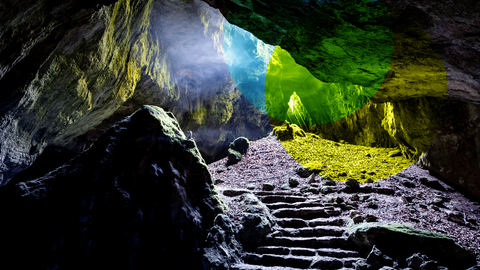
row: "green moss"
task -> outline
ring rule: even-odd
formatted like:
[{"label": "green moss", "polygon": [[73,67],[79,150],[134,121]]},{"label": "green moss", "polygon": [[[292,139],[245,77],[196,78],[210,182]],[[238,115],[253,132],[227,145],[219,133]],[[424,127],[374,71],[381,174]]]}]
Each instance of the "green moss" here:
[{"label": "green moss", "polygon": [[[399,149],[371,147],[341,143],[323,139],[310,133],[306,133],[306,136],[289,136],[295,139],[282,140],[279,136],[280,141],[287,151],[301,164],[308,169],[333,180],[345,182],[353,180],[360,182],[377,181],[395,174],[403,170],[410,165],[414,161],[405,158],[401,155],[391,156],[392,151],[399,151]],[[275,127],[274,129],[281,130],[288,129],[285,127]]]}]

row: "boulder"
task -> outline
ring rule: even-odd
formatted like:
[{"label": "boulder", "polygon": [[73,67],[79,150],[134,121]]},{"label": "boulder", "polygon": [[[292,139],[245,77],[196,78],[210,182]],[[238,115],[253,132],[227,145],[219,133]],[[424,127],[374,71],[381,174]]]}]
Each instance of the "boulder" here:
[{"label": "boulder", "polygon": [[208,169],[193,140],[187,140],[173,115],[157,107],[143,106],[140,110],[118,123],[102,135],[91,148],[57,169],[39,178],[0,187],[0,230],[7,233],[2,236],[2,245],[10,247],[2,251],[2,261],[7,265],[14,265],[18,269],[123,269],[127,266],[138,269],[162,268],[166,261],[175,261],[176,267],[183,269],[201,269],[203,252],[208,229],[212,227],[214,218],[226,209],[215,190]]},{"label": "boulder", "polygon": [[299,179],[292,177],[290,177],[288,181],[289,186],[293,187],[297,187],[300,183]]},{"label": "boulder", "polygon": [[232,149],[228,149],[228,153],[227,158],[228,156],[227,162],[227,166],[235,164],[242,160],[242,154],[239,152]]},{"label": "boulder", "polygon": [[230,265],[240,262],[240,253],[242,250],[241,244],[237,241],[236,236],[238,232],[234,225],[229,218],[229,217],[223,214],[218,214],[214,221],[214,225],[209,232],[206,239],[206,246],[204,249],[205,253],[203,256],[203,269],[214,270],[226,270],[230,269]]},{"label": "boulder", "polygon": [[464,269],[475,264],[475,256],[455,242],[447,236],[415,228],[409,224],[387,223],[383,224],[379,223],[364,223],[353,226],[349,229],[349,240],[353,243],[360,249],[366,252],[370,251],[374,245],[387,254],[394,254],[399,258],[405,259],[413,253],[416,252],[424,254],[433,260],[437,261],[441,264],[453,269]]},{"label": "boulder", "polygon": [[250,141],[247,138],[243,137],[238,137],[240,138],[236,138],[233,142],[230,143],[229,148],[240,153],[241,155],[245,155],[247,152],[250,145]]},{"label": "boulder", "polygon": [[241,220],[242,227],[239,231],[239,236],[244,246],[248,248],[253,245],[257,245],[263,242],[265,238],[272,230],[272,228],[275,224],[274,219],[267,206],[263,203],[254,195],[250,193],[245,193],[240,196],[239,208],[243,213]]},{"label": "boulder", "polygon": [[295,171],[300,177],[305,178],[310,176],[314,173],[313,172],[306,168],[302,166],[295,168]]},{"label": "boulder", "polygon": [[263,183],[262,188],[262,190],[266,191],[270,191],[274,190],[275,186],[273,183]]}]

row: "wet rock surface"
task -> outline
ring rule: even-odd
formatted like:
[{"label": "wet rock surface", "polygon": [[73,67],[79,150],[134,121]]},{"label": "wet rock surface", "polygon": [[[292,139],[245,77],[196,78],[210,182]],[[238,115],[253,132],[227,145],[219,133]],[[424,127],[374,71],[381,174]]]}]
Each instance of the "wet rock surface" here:
[{"label": "wet rock surface", "polygon": [[74,268],[95,269],[104,268],[129,269],[146,269],[163,264],[161,259],[175,261],[178,267],[197,269],[202,267],[202,255],[208,230],[214,225],[214,217],[226,209],[213,188],[211,176],[193,140],[187,140],[173,116],[157,107],[146,106],[117,124],[100,137],[90,149],[59,168],[41,177],[0,187],[0,228],[3,232],[2,244],[9,247],[1,252],[2,261],[18,269],[70,269]]}]

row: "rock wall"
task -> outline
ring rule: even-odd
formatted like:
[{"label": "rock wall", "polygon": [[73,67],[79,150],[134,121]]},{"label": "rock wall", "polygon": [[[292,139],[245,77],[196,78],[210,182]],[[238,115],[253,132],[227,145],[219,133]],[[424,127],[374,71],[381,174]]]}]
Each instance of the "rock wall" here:
[{"label": "rock wall", "polygon": [[132,115],[121,121],[106,132],[86,151],[63,166],[39,178],[29,181],[15,183],[11,181],[0,189],[0,214],[2,221],[0,228],[4,233],[1,238],[4,245],[8,246],[0,256],[5,263],[19,269],[97,269],[101,268],[116,269],[140,269],[161,268],[173,261],[178,269],[202,269],[202,261],[208,229],[213,226],[214,218],[227,209],[215,191],[209,171],[193,140],[186,138],[173,115],[155,106],[144,106]]},{"label": "rock wall", "polygon": [[201,1],[106,1],[98,3],[72,0],[60,3],[45,1],[32,2],[28,1],[6,2],[1,4],[0,51],[0,185],[4,184],[16,174],[31,165],[47,146],[64,148],[79,153],[89,147],[100,135],[117,121],[132,113],[144,104],[154,104],[173,112],[184,130],[191,130],[207,162],[226,155],[227,144],[239,135],[255,139],[269,132],[269,122],[245,100],[232,82],[221,54],[221,45],[223,19],[217,11]]},{"label": "rock wall", "polygon": [[[400,51],[409,53],[422,61],[411,61],[411,69],[422,71],[409,75],[406,82],[395,82],[395,74],[389,71],[382,89],[361,110],[340,121],[318,128],[317,132],[327,138],[338,139],[339,137],[352,143],[363,143],[374,146],[394,144],[401,148],[407,157],[418,157],[424,153],[418,164],[435,172],[450,182],[480,198],[480,182],[478,181],[480,172],[480,141],[478,137],[478,118],[480,91],[480,65],[478,60],[480,56],[479,39],[480,4],[473,0],[452,1],[394,0],[385,1],[394,16],[399,16],[400,25],[405,31],[396,36],[397,40],[403,39]],[[229,21],[250,31],[259,38],[270,44],[278,44],[282,35],[309,11],[324,3],[329,3],[335,1],[299,1],[294,4],[287,1],[250,1],[246,3],[238,1],[208,1],[211,5],[220,9]],[[441,105],[443,95],[437,95],[443,86],[438,84],[435,76],[445,74],[448,85],[448,100],[441,111],[445,117],[441,128],[430,148],[416,136],[422,132],[415,118],[402,119],[395,118],[398,127],[403,125],[412,127],[406,133],[387,122],[393,117],[385,117],[383,107],[391,107],[390,113],[405,112],[410,101],[425,104],[408,112],[411,116],[428,114],[423,108]],[[419,45],[408,37],[418,38],[426,34],[432,40],[429,46],[432,52],[437,52],[441,58],[424,55],[425,49],[419,51],[414,47]],[[433,66],[430,62],[440,60],[446,68],[443,72],[428,69]],[[424,75],[431,78],[432,83],[421,83],[412,88],[407,81],[424,81]],[[401,61],[390,70],[401,74],[405,63]],[[425,33],[401,25],[409,20]],[[372,110],[368,117],[359,118],[363,110]],[[430,103],[424,98],[432,100],[433,97],[441,99]],[[361,128],[358,122],[367,124]],[[435,136],[430,132],[426,137]],[[268,10],[267,6],[275,7]],[[390,104],[383,104],[386,100]]]}]

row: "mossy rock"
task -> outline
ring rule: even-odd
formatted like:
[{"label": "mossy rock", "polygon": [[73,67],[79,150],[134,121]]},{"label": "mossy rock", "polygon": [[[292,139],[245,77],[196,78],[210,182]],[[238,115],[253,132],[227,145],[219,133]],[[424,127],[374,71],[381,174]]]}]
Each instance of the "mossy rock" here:
[{"label": "mossy rock", "polygon": [[430,258],[452,269],[465,269],[475,264],[475,256],[455,242],[453,239],[445,235],[415,228],[409,224],[391,223],[384,224],[376,223],[367,223],[353,226],[349,230],[349,240],[366,253],[370,251],[375,244],[378,248],[383,252],[391,256],[396,256],[400,259],[404,259],[415,253],[425,254]]},{"label": "mossy rock", "polygon": [[246,154],[248,149],[250,145],[250,141],[247,138],[243,137],[239,137],[232,142],[230,143],[229,148],[240,153],[242,155]]},{"label": "mossy rock", "polygon": [[242,158],[242,154],[241,153],[230,148],[228,150],[228,156],[227,154],[228,159],[227,161],[227,165],[230,165],[238,163]]}]

